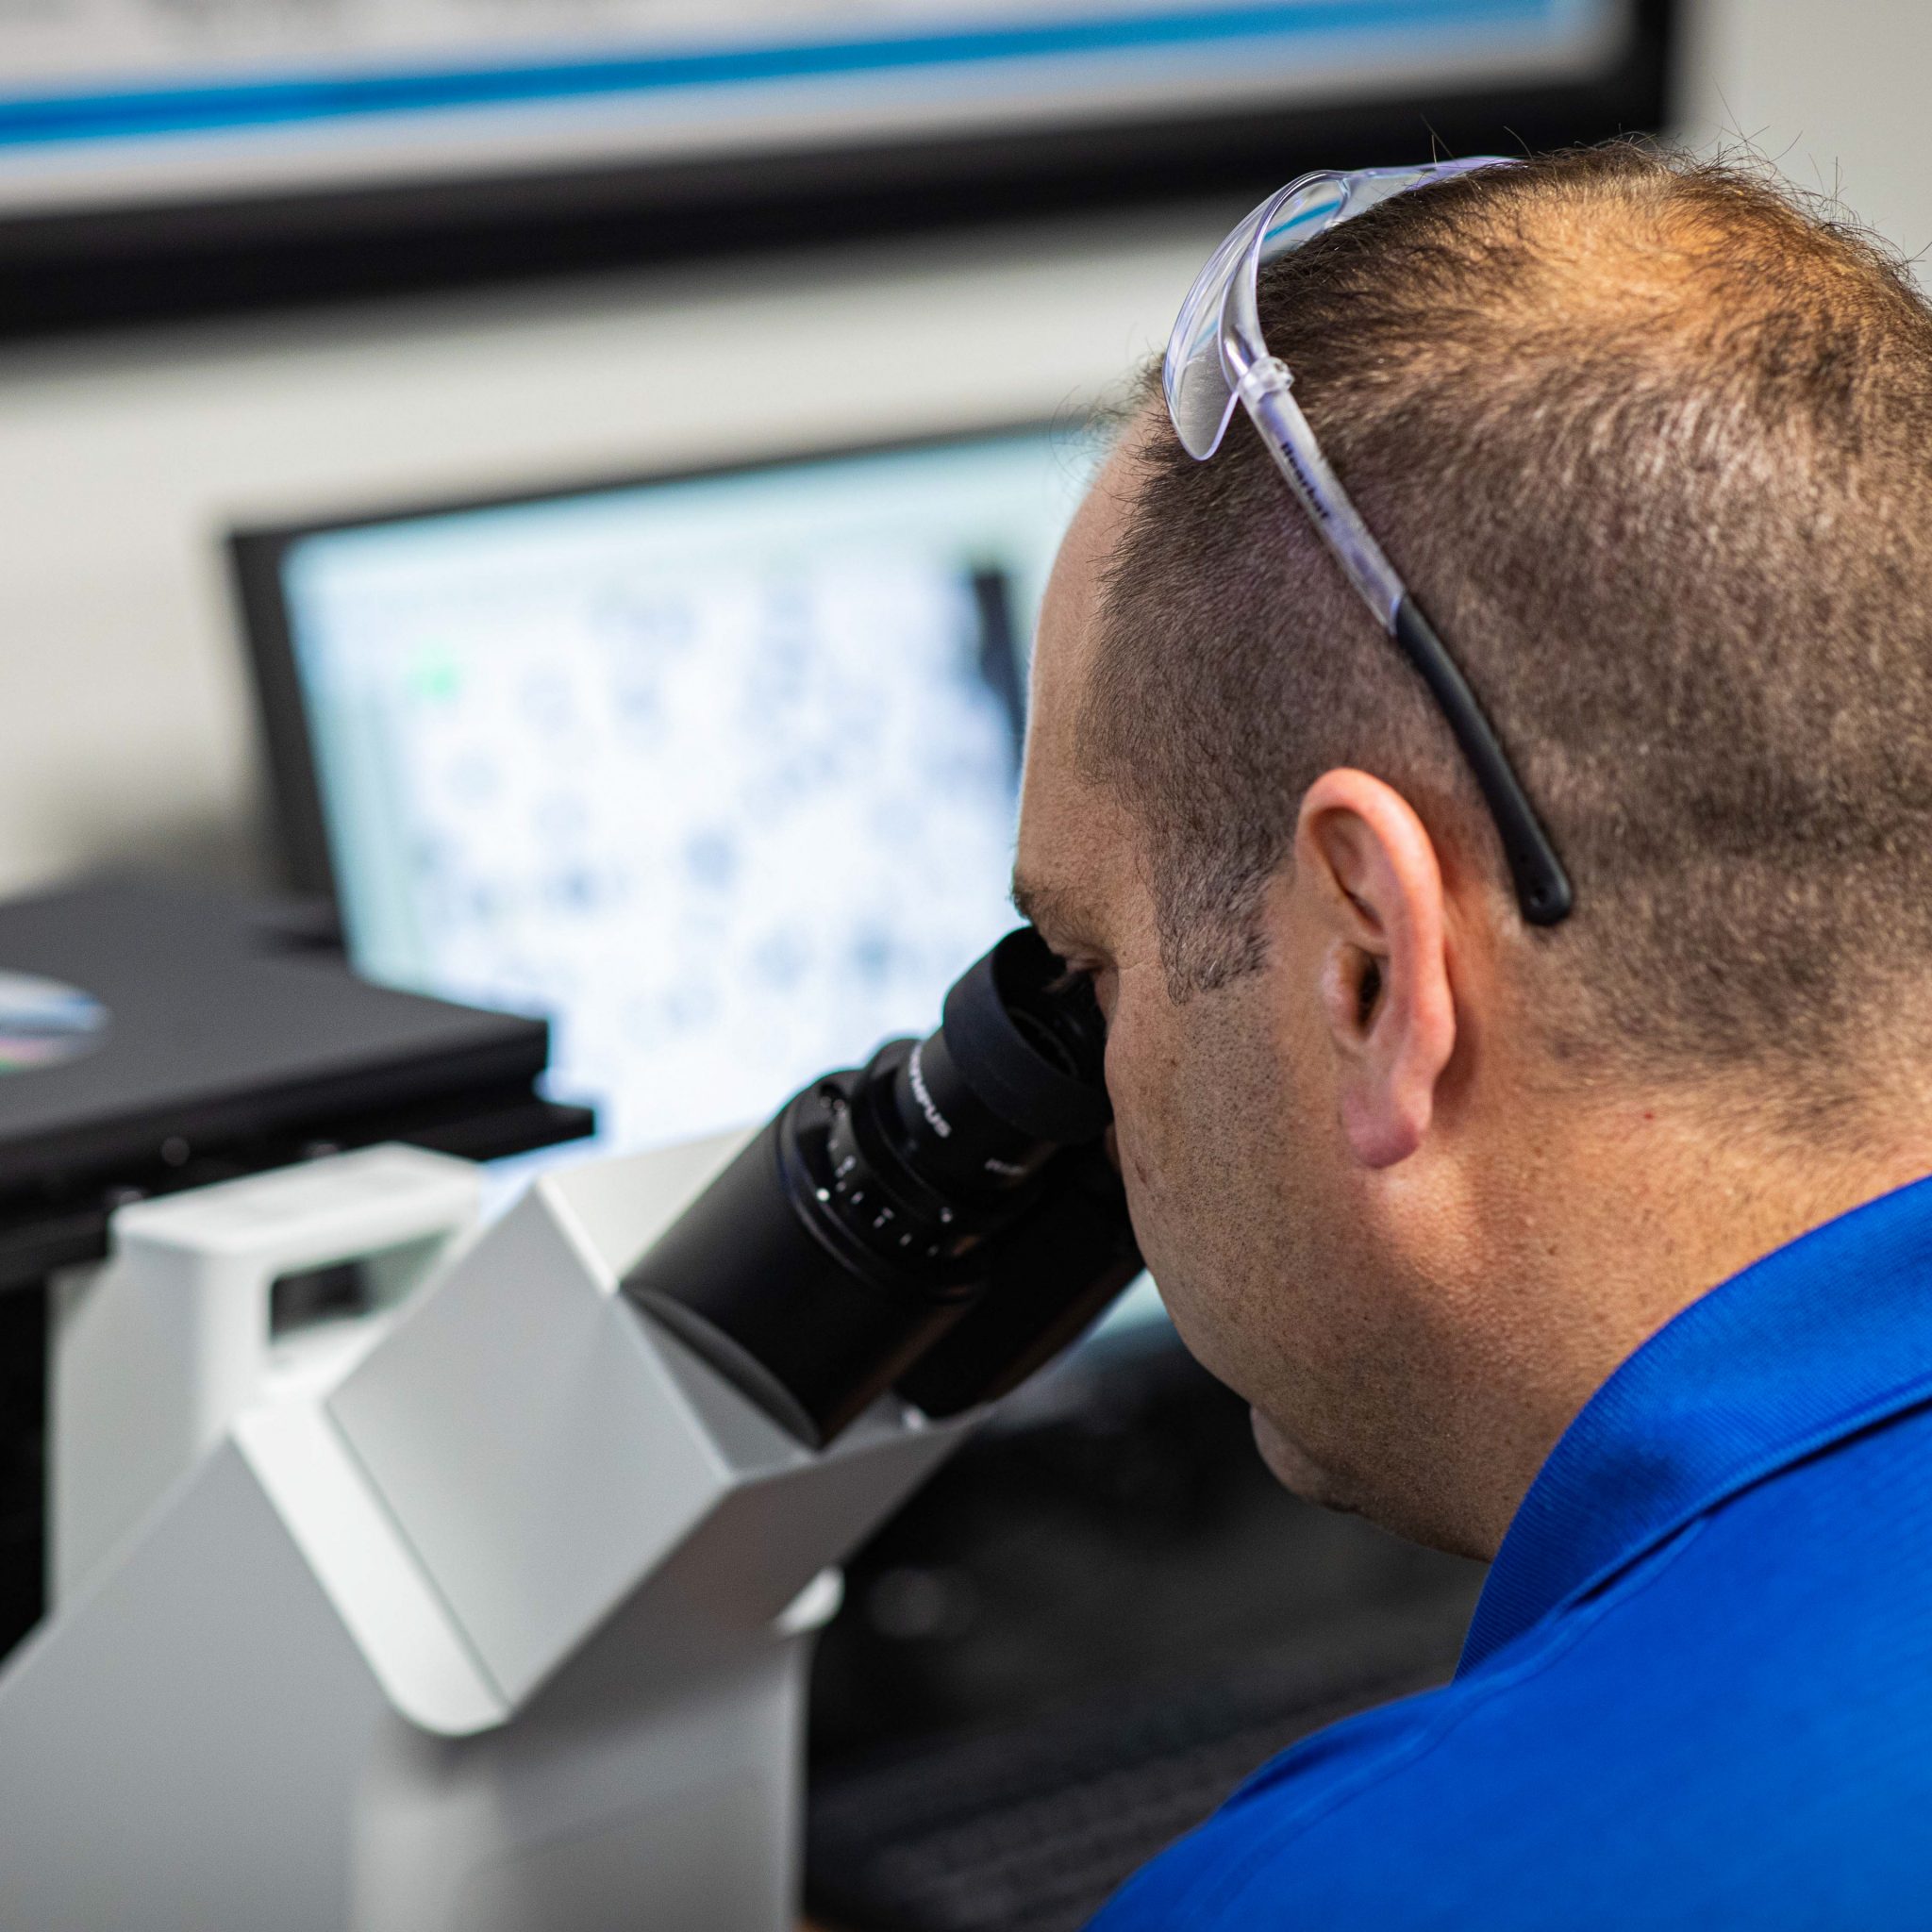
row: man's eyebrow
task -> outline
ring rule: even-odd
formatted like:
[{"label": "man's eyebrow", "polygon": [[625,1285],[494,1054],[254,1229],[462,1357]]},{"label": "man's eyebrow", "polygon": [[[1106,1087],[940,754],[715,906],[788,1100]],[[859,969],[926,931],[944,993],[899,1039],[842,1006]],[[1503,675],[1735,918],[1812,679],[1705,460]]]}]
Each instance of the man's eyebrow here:
[{"label": "man's eyebrow", "polygon": [[1033,880],[1016,873],[1011,886],[1011,900],[1021,917],[1044,932],[1054,928],[1065,935],[1079,931],[1079,917],[1065,891],[1041,881]]}]

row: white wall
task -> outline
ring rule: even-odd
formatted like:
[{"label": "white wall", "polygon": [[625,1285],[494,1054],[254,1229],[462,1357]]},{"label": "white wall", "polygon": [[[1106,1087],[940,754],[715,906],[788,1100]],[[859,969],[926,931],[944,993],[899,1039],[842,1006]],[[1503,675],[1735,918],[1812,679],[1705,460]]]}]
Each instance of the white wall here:
[{"label": "white wall", "polygon": [[[0,892],[115,858],[243,873],[254,865],[255,752],[247,694],[216,539],[225,524],[632,470],[715,456],[1047,412],[1104,389],[1157,341],[1227,209],[1191,219],[913,246],[493,298],[445,301],[315,321],[262,323],[0,357]],[[1907,0],[1702,0],[1682,96],[1690,133],[1747,133],[1801,181],[1830,184],[1907,248],[1932,244],[1932,122],[1920,98],[1932,60],[1932,6]]]},{"label": "white wall", "polygon": [[253,869],[256,744],[218,537],[227,525],[641,471],[660,465],[1047,415],[1100,394],[1158,341],[1228,213],[1219,208],[1191,221],[1073,228],[1009,241],[930,243],[491,297],[432,302],[316,320],[260,323],[0,357],[0,892],[120,858],[244,874]]},{"label": "white wall", "polygon": [[1914,256],[1932,246],[1932,112],[1928,112],[1927,87],[1932,69],[1932,8],[1923,0],[1699,0],[1679,103],[1686,132],[1695,139],[1743,136],[1802,187],[1840,192],[1852,209]]}]

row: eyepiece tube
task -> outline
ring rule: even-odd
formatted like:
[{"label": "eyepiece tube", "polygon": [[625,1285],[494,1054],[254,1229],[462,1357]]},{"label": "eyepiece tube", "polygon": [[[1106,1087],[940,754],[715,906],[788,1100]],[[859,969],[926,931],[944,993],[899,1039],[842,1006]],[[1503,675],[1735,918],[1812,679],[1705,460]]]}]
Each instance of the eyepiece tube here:
[{"label": "eyepiece tube", "polygon": [[988,1262],[988,1279],[982,1293],[911,1364],[895,1385],[898,1393],[937,1421],[998,1399],[1016,1388],[1080,1336],[1141,1273],[1143,1263],[1129,1224],[1120,1177],[1101,1148],[1091,1145],[1060,1155],[1052,1185],[1032,1210],[1003,1237]]},{"label": "eyepiece tube", "polygon": [[[864,1070],[829,1074],[796,1095],[630,1271],[623,1289],[806,1442],[824,1443],[893,1384],[935,1416],[969,1407],[1019,1379],[1089,1304],[1108,1299],[1138,1269],[1138,1257],[1108,1291],[1133,1247],[1116,1176],[1088,1159],[1110,1118],[1103,1076],[1104,1029],[1091,992],[1028,927],[1009,934],[954,985],[939,1029],[923,1041],[891,1041]],[[902,1379],[958,1324],[962,1343],[924,1379]]]}]

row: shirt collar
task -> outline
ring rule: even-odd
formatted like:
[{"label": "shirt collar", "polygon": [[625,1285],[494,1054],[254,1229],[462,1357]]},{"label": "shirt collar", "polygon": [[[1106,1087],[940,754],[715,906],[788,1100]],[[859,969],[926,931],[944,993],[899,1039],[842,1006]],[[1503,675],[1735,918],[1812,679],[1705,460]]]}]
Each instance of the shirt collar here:
[{"label": "shirt collar", "polygon": [[1477,1607],[1457,1674],[1465,1674],[1552,1610],[1592,1591],[1668,1537],[1732,1494],[1860,1429],[1932,1399],[1932,1178],[1881,1197],[1802,1236],[1705,1294],[1636,1351],[1605,1383],[1559,1439],[1511,1523]]}]

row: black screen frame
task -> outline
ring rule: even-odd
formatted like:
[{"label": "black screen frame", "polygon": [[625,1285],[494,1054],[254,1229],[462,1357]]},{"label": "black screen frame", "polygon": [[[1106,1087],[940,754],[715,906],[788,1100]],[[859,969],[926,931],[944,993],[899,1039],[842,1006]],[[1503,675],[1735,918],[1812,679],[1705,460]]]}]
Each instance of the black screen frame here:
[{"label": "black screen frame", "polygon": [[1635,0],[1631,31],[1619,59],[1583,81],[1497,86],[1475,82],[1310,108],[1261,108],[736,157],[544,170],[0,219],[0,275],[8,285],[0,340],[492,285],[991,225],[1045,215],[1175,204],[1265,188],[1307,170],[1412,159],[1424,142],[1450,153],[1532,151],[1664,129],[1672,114],[1682,0]]}]

